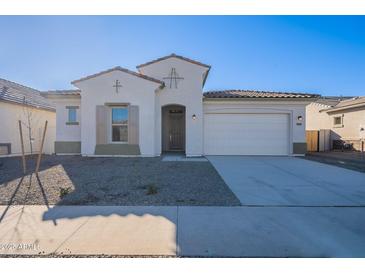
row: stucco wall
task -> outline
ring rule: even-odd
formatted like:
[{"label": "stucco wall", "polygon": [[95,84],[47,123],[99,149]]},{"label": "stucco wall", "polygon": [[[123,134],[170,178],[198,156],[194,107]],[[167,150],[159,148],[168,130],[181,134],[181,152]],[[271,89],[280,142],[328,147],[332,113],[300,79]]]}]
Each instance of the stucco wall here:
[{"label": "stucco wall", "polygon": [[23,137],[26,154],[30,153],[29,132],[27,126],[28,125],[27,120],[27,110],[29,111],[31,119],[32,134],[31,134],[34,139],[32,147],[33,147],[33,153],[39,151],[42,136],[45,122],[47,119],[48,123],[43,152],[47,154],[50,154],[54,152],[54,146],[56,126],[56,113],[54,112],[33,108],[26,108],[21,105],[3,102],[0,102],[0,143],[11,143],[11,151],[13,155],[21,155],[21,146],[19,132],[18,120],[22,120]]},{"label": "stucco wall", "polygon": [[[74,85],[81,89],[81,151],[83,155],[91,155],[95,153],[96,135],[96,106],[108,103],[125,103],[139,106],[139,141],[140,151],[142,156],[155,156],[155,138],[154,134],[155,130],[155,91],[160,85],[160,84],[134,76],[130,74],[120,71],[112,71],[84,81],[78,82]],[[117,93],[113,86],[118,79],[122,86]]]},{"label": "stucco wall", "polygon": [[[361,150],[361,140],[365,140],[365,131],[360,131],[361,127],[365,128],[365,107],[361,108],[346,110],[329,113],[328,114],[330,120],[331,130],[331,140],[339,140],[339,139],[347,141],[354,144],[354,149]],[[333,118],[336,116],[343,116],[343,127],[333,127]]]},{"label": "stucco wall", "polygon": [[[56,141],[64,141],[66,142],[81,141],[81,127],[80,123],[81,119],[81,98],[65,98],[63,99],[50,99],[56,107],[56,115],[57,113],[56,120]],[[67,106],[76,106],[80,108],[76,110],[76,119],[79,123],[79,125],[67,125],[66,123],[68,120],[68,111]]]},{"label": "stucco wall", "polygon": [[[292,145],[290,145],[290,153],[293,153],[293,143],[306,143],[305,134],[305,107],[310,102],[296,101],[263,101],[253,100],[249,101],[229,100],[204,100],[204,113],[285,113],[289,114],[290,126],[289,125],[290,133],[289,139]],[[301,125],[297,125],[298,122],[297,117],[302,115],[303,119]]]},{"label": "stucco wall", "polygon": [[[355,149],[361,150],[361,142],[362,138],[365,138],[365,131],[360,131],[360,127],[365,127],[365,108],[355,108],[347,110],[338,111],[334,112],[327,112],[325,111],[319,112],[321,109],[330,108],[323,105],[314,102],[307,106],[306,111],[307,114],[306,127],[307,130],[330,130],[329,141],[331,149],[333,140],[342,140],[347,141],[353,144]],[[334,116],[343,116],[343,126],[334,126],[333,122]]]},{"label": "stucco wall", "polygon": [[[156,99],[155,134],[156,138],[155,143],[155,150],[157,155],[159,155],[161,151],[162,138],[161,133],[161,107],[174,104],[182,105],[186,107],[186,149],[186,156],[198,156],[203,154],[203,118],[202,95],[203,76],[207,69],[208,68],[200,66],[175,58],[171,58],[140,68],[141,72],[152,77],[166,82],[166,87],[163,89],[158,91]],[[175,88],[174,83],[170,89],[169,80],[163,78],[168,76],[172,68],[175,68],[179,76],[185,79],[178,80],[178,88]],[[195,113],[197,119],[193,120],[192,117]]]},{"label": "stucco wall", "polygon": [[[361,109],[355,109],[344,111],[340,111],[327,114],[330,118],[332,131],[339,135],[343,138],[350,139],[357,139],[361,138],[360,127],[360,126],[365,127],[365,108]],[[333,124],[333,118],[336,116],[340,116],[343,115],[343,127],[334,127]]]},{"label": "stucco wall", "polygon": [[306,130],[311,130],[330,129],[331,127],[331,121],[329,115],[324,111],[320,112],[320,110],[330,108],[330,107],[325,105],[314,102],[306,106]]}]

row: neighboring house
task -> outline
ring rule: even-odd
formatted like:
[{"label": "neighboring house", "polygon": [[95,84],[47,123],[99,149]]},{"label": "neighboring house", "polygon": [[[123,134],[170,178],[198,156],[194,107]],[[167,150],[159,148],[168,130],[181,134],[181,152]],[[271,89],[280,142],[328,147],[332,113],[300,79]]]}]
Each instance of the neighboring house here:
[{"label": "neighboring house", "polygon": [[249,91],[239,90],[215,91],[202,93],[211,66],[174,54],[137,66],[138,73],[120,67],[116,67],[71,82],[78,90],[50,91],[46,95],[56,105],[57,123],[55,153],[80,153],[84,155],[128,155],[157,156],[166,151],[183,151],[188,156],[215,155],[293,155],[306,153],[305,128],[305,107],[319,96],[311,94]]},{"label": "neighboring house", "polygon": [[352,144],[353,148],[357,150],[364,151],[365,129],[365,96],[364,96],[342,101],[334,107],[320,111],[327,114],[330,118],[330,122],[332,126],[331,131],[331,140],[341,140],[347,143]]},{"label": "neighboring house", "polygon": [[341,141],[345,143],[351,144],[354,149],[362,151],[364,150],[365,126],[365,97],[323,97],[307,106],[306,112],[307,114],[306,130],[316,130],[321,131],[320,138],[321,138],[322,132],[327,136],[322,140],[328,140],[328,145],[325,150],[336,148],[337,141]]},{"label": "neighboring house", "polygon": [[352,97],[329,96],[321,96],[318,100],[307,105],[306,110],[306,130],[313,130],[330,129],[331,127],[330,122],[330,118],[326,112],[322,112],[322,110],[330,108],[337,105],[340,101],[352,98]]},{"label": "neighboring house", "polygon": [[22,127],[25,153],[30,154],[31,152],[36,153],[39,151],[41,139],[45,122],[47,119],[48,125],[43,152],[49,154],[54,152],[56,114],[55,109],[46,98],[42,96],[40,91],[4,79],[0,79],[0,115],[1,119],[0,124],[0,156],[21,155],[21,145],[18,120],[22,121]]}]

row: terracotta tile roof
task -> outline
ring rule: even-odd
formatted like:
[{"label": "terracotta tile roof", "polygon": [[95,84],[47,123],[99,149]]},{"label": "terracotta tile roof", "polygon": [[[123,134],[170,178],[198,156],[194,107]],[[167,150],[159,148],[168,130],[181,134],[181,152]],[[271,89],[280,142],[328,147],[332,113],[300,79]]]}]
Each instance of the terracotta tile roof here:
[{"label": "terracotta tile roof", "polygon": [[71,82],[73,84],[96,77],[100,75],[114,71],[121,71],[144,79],[147,80],[163,85],[164,85],[164,82],[161,81],[148,76],[144,75],[140,73],[135,72],[119,66],[106,70],[102,71],[98,73],[87,76]]},{"label": "terracotta tile roof", "polygon": [[316,98],[320,96],[316,94],[303,93],[281,92],[262,91],[244,90],[224,90],[222,91],[212,91],[206,92],[203,94],[204,98],[210,98],[208,99],[215,98],[213,99],[224,98],[278,98],[282,99],[297,98]]},{"label": "terracotta tile roof", "polygon": [[337,110],[353,108],[357,107],[361,107],[365,106],[365,96],[359,96],[361,97],[356,97],[346,100],[344,100],[340,102],[335,106],[329,109],[324,110],[328,112],[334,111],[338,111]]},{"label": "terracotta tile roof", "polygon": [[345,96],[347,97],[339,96],[322,96],[316,101],[315,101],[316,103],[328,106],[334,106],[338,105],[341,101],[351,99],[355,97],[353,96]]},{"label": "terracotta tile roof", "polygon": [[37,108],[53,111],[55,110],[54,106],[44,97],[40,91],[8,80],[0,78],[0,101],[5,101],[18,104],[25,105]]},{"label": "terracotta tile roof", "polygon": [[147,66],[151,64],[165,60],[172,57],[180,59],[191,63],[197,65],[205,67],[209,69],[210,69],[211,66],[209,65],[207,65],[197,61],[172,53],[172,54],[156,59],[143,64],[138,65],[137,68],[138,69],[142,67]]},{"label": "terracotta tile roof", "polygon": [[71,89],[69,90],[51,90],[42,92],[45,96],[52,95],[79,95],[81,94],[81,90],[77,89]]}]

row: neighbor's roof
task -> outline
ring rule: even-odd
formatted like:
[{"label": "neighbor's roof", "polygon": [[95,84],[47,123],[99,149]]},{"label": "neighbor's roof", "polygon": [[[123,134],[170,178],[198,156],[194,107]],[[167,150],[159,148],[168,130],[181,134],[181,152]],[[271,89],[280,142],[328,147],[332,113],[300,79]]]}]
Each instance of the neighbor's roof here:
[{"label": "neighbor's roof", "polygon": [[45,96],[54,95],[77,95],[77,96],[81,94],[81,90],[77,89],[70,89],[68,90],[51,90],[43,92],[42,92]]},{"label": "neighbor's roof", "polygon": [[138,69],[145,66],[151,65],[151,64],[159,62],[170,58],[174,58],[181,59],[181,60],[189,62],[193,64],[205,67],[209,69],[210,69],[211,66],[209,65],[207,65],[197,61],[172,53],[172,54],[156,59],[143,64],[138,65],[137,68]]},{"label": "neighbor's roof", "polygon": [[5,101],[18,104],[25,105],[29,106],[43,109],[53,111],[55,110],[54,106],[44,97],[40,91],[8,80],[0,78],[0,101]]},{"label": "neighbor's roof", "polygon": [[341,102],[341,101],[349,99],[354,98],[353,96],[345,96],[347,97],[341,96],[322,96],[314,103],[318,103],[323,105],[330,106],[330,107],[335,106]]},{"label": "neighbor's roof", "polygon": [[348,109],[365,106],[365,96],[360,96],[362,97],[356,97],[346,100],[344,100],[340,102],[335,106],[329,109],[323,110],[327,112],[332,112],[340,110]]},{"label": "neighbor's roof", "polygon": [[204,98],[211,99],[220,99],[249,98],[265,98],[269,99],[269,98],[292,99],[290,98],[299,99],[316,98],[320,96],[316,94],[303,93],[283,92],[262,91],[244,90],[225,90],[221,91],[210,91],[203,94]]},{"label": "neighbor's roof", "polygon": [[135,72],[119,66],[106,70],[102,71],[98,73],[87,76],[71,82],[73,84],[99,76],[113,71],[121,71],[132,75],[138,77],[157,83],[161,85],[165,85],[163,84],[165,83],[157,79],[144,75],[140,73]]}]

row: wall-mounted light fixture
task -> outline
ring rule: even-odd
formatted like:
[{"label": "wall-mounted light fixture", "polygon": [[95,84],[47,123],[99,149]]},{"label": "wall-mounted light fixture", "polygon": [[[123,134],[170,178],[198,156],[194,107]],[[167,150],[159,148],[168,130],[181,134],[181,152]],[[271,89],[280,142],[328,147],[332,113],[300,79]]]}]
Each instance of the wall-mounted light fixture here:
[{"label": "wall-mounted light fixture", "polygon": [[194,113],[192,116],[193,121],[194,120],[198,119],[197,118],[197,117]]},{"label": "wall-mounted light fixture", "polygon": [[304,116],[299,115],[298,117],[297,115],[297,120],[296,124],[297,126],[301,126],[302,125],[303,117]]}]

